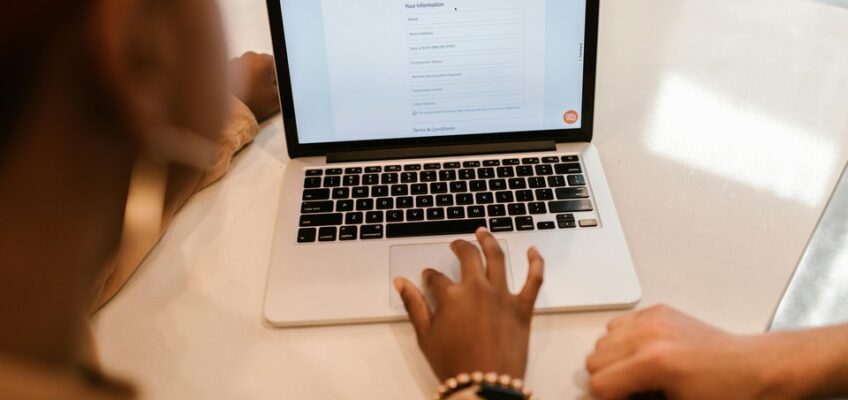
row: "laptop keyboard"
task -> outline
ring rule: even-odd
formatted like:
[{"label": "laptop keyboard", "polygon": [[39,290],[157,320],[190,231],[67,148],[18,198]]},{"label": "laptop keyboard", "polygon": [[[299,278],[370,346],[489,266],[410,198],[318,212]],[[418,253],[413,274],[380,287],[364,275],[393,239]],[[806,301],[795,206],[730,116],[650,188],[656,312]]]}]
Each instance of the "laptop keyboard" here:
[{"label": "laptop keyboard", "polygon": [[306,170],[298,232],[298,243],[373,240],[473,233],[480,227],[488,227],[492,233],[524,231],[590,228],[599,226],[591,211],[595,211],[579,157],[575,155],[550,155],[545,157],[505,158],[442,162],[374,165],[342,168],[327,167]]}]

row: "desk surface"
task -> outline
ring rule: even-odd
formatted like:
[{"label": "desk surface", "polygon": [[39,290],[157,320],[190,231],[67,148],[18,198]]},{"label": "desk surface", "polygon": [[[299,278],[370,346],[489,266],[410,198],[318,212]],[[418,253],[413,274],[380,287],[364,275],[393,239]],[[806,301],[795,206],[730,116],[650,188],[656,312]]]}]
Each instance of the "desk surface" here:
[{"label": "desk surface", "polygon": [[[642,0],[608,0],[602,1],[596,140],[645,293],[641,307],[664,302],[738,333],[764,330],[848,156],[848,9],[806,0]],[[194,197],[127,287],[95,320],[95,332],[105,367],[135,380],[149,399],[306,399],[423,398],[437,384],[416,347],[413,331],[407,323],[274,331],[263,324],[261,312],[278,196],[287,160],[280,118],[268,124],[254,144],[241,154],[232,171],[222,182]],[[545,399],[582,398],[581,380],[583,360],[616,311],[541,316],[534,321],[528,382]],[[270,51],[264,4],[261,0],[222,0],[234,54],[248,49]]]}]

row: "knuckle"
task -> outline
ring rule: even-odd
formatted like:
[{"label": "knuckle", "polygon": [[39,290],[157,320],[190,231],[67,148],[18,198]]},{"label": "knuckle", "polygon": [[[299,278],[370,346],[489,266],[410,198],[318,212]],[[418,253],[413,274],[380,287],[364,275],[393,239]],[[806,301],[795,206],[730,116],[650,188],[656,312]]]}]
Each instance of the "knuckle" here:
[{"label": "knuckle", "polygon": [[670,360],[673,355],[671,347],[663,344],[657,344],[646,347],[643,351],[640,360],[643,365],[654,370],[662,371],[666,370],[670,362]]}]

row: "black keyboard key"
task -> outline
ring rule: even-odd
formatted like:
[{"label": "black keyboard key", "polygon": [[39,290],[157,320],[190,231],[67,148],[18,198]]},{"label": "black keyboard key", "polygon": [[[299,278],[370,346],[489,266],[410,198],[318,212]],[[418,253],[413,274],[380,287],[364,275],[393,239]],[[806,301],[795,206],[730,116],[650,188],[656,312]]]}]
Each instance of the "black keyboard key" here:
[{"label": "black keyboard key", "polygon": [[319,229],[318,238],[319,242],[325,242],[336,241],[337,237],[337,231],[336,227],[323,227]]},{"label": "black keyboard key", "polygon": [[520,190],[516,192],[516,200],[522,202],[528,202],[536,200],[533,194],[533,191],[529,190]]},{"label": "black keyboard key", "polygon": [[330,199],[330,189],[308,189],[303,192],[303,201],[320,200],[325,200]]},{"label": "black keyboard key", "polygon": [[358,236],[358,226],[342,226],[339,231],[339,240],[344,241],[356,240]]},{"label": "black keyboard key", "polygon": [[322,183],[322,182],[321,178],[315,177],[307,177],[309,178],[305,178],[304,184],[304,188],[309,189],[316,188],[320,188]]},{"label": "black keyboard key", "polygon": [[523,166],[519,166],[515,168],[516,174],[516,176],[523,177],[527,177],[534,176],[534,169],[532,166],[524,165]]},{"label": "black keyboard key", "polygon": [[476,179],[476,170],[474,169],[460,169],[458,175],[459,179],[464,180],[471,180]]},{"label": "black keyboard key", "polygon": [[391,192],[392,196],[404,196],[409,195],[409,186],[407,185],[393,185],[391,188]]},{"label": "black keyboard key", "polygon": [[379,179],[380,175],[376,174],[367,174],[363,176],[363,178],[362,183],[366,185],[374,185],[379,184]]},{"label": "black keyboard key", "polygon": [[365,218],[365,223],[368,224],[374,224],[383,223],[384,221],[384,215],[382,211],[370,211],[372,212],[367,212]]},{"label": "black keyboard key", "polygon": [[546,203],[542,202],[534,202],[528,204],[528,207],[530,214],[536,215],[545,214],[547,213],[547,208]]},{"label": "black keyboard key", "polygon": [[308,243],[315,242],[316,238],[316,228],[303,228],[298,230],[298,240],[297,238],[298,243]]},{"label": "black keyboard key", "polygon": [[457,179],[457,172],[458,171],[450,169],[452,170],[445,170],[439,171],[439,177],[440,181],[446,182],[447,181],[452,181]]},{"label": "black keyboard key", "polygon": [[514,230],[512,218],[493,218],[489,220],[490,231],[493,233],[506,232],[510,232]]},{"label": "black keyboard key", "polygon": [[343,177],[343,185],[346,186],[356,186],[360,184],[360,176],[358,175],[347,175]]},{"label": "black keyboard key", "polygon": [[421,184],[415,184],[411,185],[411,194],[414,195],[424,195],[429,193],[428,190],[428,185],[424,183],[419,183]]},{"label": "black keyboard key", "polygon": [[431,183],[430,186],[430,193],[433,194],[441,194],[448,193],[448,184],[445,182],[437,182],[435,183]]},{"label": "black keyboard key", "polygon": [[476,194],[475,199],[476,197],[476,204],[490,204],[494,202],[493,196],[492,193],[488,192],[481,192]]},{"label": "black keyboard key", "polygon": [[332,213],[330,214],[314,214],[304,215],[300,217],[300,227],[314,227],[325,226],[342,225],[342,213]]},{"label": "black keyboard key", "polygon": [[458,162],[446,162],[443,164],[443,168],[448,169],[457,169],[461,167],[461,164]]},{"label": "black keyboard key", "polygon": [[482,206],[471,206],[467,208],[468,219],[469,218],[480,218],[485,217],[485,208]]},{"label": "black keyboard key", "polygon": [[386,221],[390,223],[393,222],[403,222],[404,218],[404,212],[400,210],[391,210],[386,212]]},{"label": "black keyboard key", "polygon": [[515,171],[513,167],[501,167],[497,168],[497,176],[500,178],[510,178],[515,176]]},{"label": "black keyboard key", "polygon": [[511,158],[513,159],[506,159],[502,161],[502,165],[507,166],[513,166],[518,165],[520,164],[520,160],[516,158]]},{"label": "black keyboard key", "polygon": [[472,194],[468,193],[462,193],[456,195],[456,204],[459,205],[473,205],[474,203],[474,197]]},{"label": "black keyboard key", "polygon": [[427,210],[427,220],[441,220],[445,219],[445,210],[442,208],[431,208]]},{"label": "black keyboard key", "polygon": [[560,161],[559,157],[555,156],[547,156],[549,157],[544,157],[542,158],[542,162],[548,164],[554,163],[558,163]]},{"label": "black keyboard key", "polygon": [[545,188],[546,186],[546,179],[542,177],[530,177],[532,178],[528,178],[528,184],[529,188],[537,189],[538,188]]},{"label": "black keyboard key", "polygon": [[490,179],[495,177],[496,173],[494,168],[481,168],[477,171],[479,179]]},{"label": "black keyboard key", "polygon": [[394,200],[395,199],[386,197],[387,198],[381,198],[377,199],[376,204],[377,211],[378,210],[384,210],[393,209],[394,207]]},{"label": "black keyboard key", "polygon": [[526,189],[527,185],[525,178],[512,178],[508,180],[508,182],[509,188],[513,190]]},{"label": "black keyboard key", "polygon": [[535,226],[534,222],[533,217],[516,217],[515,220],[515,224],[518,231],[524,231],[535,230]]},{"label": "black keyboard key", "polygon": [[393,224],[388,224],[386,228],[386,234],[388,238],[398,238],[428,236],[446,235],[469,234],[476,232],[478,228],[486,226],[486,219],[470,219],[468,220],[452,220],[432,222]]},{"label": "black keyboard key", "polygon": [[440,195],[436,196],[436,206],[441,207],[453,206],[454,204],[454,200],[452,195]]},{"label": "black keyboard key", "polygon": [[366,211],[373,210],[374,208],[374,200],[372,199],[358,199],[356,202],[356,207],[357,211]]},{"label": "black keyboard key", "polygon": [[464,181],[454,181],[449,184],[449,188],[451,193],[463,193],[468,191],[468,183]]},{"label": "black keyboard key", "polygon": [[486,181],[472,181],[468,184],[468,188],[473,192],[483,192],[487,190],[489,190],[489,187],[486,183]]},{"label": "black keyboard key", "polygon": [[423,221],[425,217],[425,211],[422,209],[410,209],[406,211],[406,220],[409,221]]},{"label": "black keyboard key", "polygon": [[343,188],[337,188],[332,190],[332,195],[333,199],[348,199],[350,196],[350,189],[345,187]]},{"label": "black keyboard key", "polygon": [[571,175],[567,178],[570,186],[584,186],[587,184],[583,175]]},{"label": "black keyboard key", "polygon": [[546,164],[541,164],[543,165],[536,165],[534,169],[535,169],[535,174],[539,176],[547,176],[552,175],[554,174],[554,170],[551,166]]},{"label": "black keyboard key", "polygon": [[561,175],[574,174],[579,174],[583,172],[580,163],[567,163],[565,164],[556,164],[555,169],[556,173]]},{"label": "black keyboard key", "polygon": [[563,162],[579,162],[579,157],[575,155],[570,155],[568,156],[563,156],[562,159]]},{"label": "black keyboard key", "polygon": [[401,174],[401,182],[404,183],[416,183],[418,180],[418,174],[414,172],[405,172]]},{"label": "black keyboard key", "polygon": [[396,207],[399,208],[410,208],[414,206],[414,201],[413,197],[409,196],[404,196],[406,197],[400,197],[396,199]]},{"label": "black keyboard key", "polygon": [[385,197],[389,196],[389,187],[385,185],[382,185],[378,186],[373,186],[371,189],[371,197]]},{"label": "black keyboard key", "polygon": [[437,170],[441,169],[441,164],[439,163],[428,163],[424,164],[424,169],[427,170]]},{"label": "black keyboard key", "polygon": [[302,203],[301,212],[303,214],[331,213],[333,212],[334,205],[333,201],[317,201],[315,202],[306,202]]},{"label": "black keyboard key", "polygon": [[507,213],[506,207],[504,205],[498,204],[493,204],[495,205],[491,205],[487,206],[487,210],[488,216],[493,217],[498,217],[505,216]]},{"label": "black keyboard key", "polygon": [[334,169],[329,169],[325,170],[325,175],[330,175],[335,176],[342,175],[343,171],[341,168],[332,168]]},{"label": "black keyboard key", "polygon": [[465,217],[465,209],[462,207],[451,207],[447,209],[447,218],[450,219],[464,219]]},{"label": "black keyboard key", "polygon": [[384,230],[383,225],[362,225],[360,232],[360,239],[365,240],[382,239],[384,235]]},{"label": "black keyboard key", "polygon": [[433,207],[434,205],[434,197],[430,195],[426,195],[428,196],[417,196],[416,199],[416,207],[419,208],[424,208]]},{"label": "black keyboard key", "polygon": [[556,228],[556,224],[555,223],[550,221],[545,221],[547,222],[539,222],[536,227],[540,230],[552,230]]},{"label": "black keyboard key", "polygon": [[369,167],[366,167],[364,170],[365,173],[373,174],[374,173],[378,173],[382,172],[382,167],[380,166],[373,166]]},{"label": "black keyboard key", "polygon": [[364,214],[361,212],[348,212],[350,213],[345,214],[345,224],[348,225],[358,225],[363,223],[364,221]]},{"label": "black keyboard key", "polygon": [[463,163],[463,168],[475,168],[480,167],[481,163],[478,161],[466,161],[464,162]]},{"label": "black keyboard key", "polygon": [[548,203],[548,208],[551,213],[567,213],[578,212],[593,211],[593,207],[591,201],[587,200],[564,200],[562,201],[552,201]]},{"label": "black keyboard key", "polygon": [[508,186],[506,180],[502,179],[495,179],[489,181],[489,190],[493,191],[506,190]]},{"label": "black keyboard key", "polygon": [[515,202],[515,200],[513,192],[509,191],[499,191],[501,192],[496,192],[495,196],[497,203],[511,203]]},{"label": "black keyboard key", "polygon": [[407,164],[409,165],[404,165],[404,171],[419,171],[422,169],[422,165],[420,164]]},{"label": "black keyboard key", "polygon": [[557,223],[560,229],[572,229],[577,227],[577,222],[575,221],[558,220]]},{"label": "black keyboard key", "polygon": [[483,162],[483,166],[489,167],[493,167],[500,166],[500,160],[486,160],[484,161]]},{"label": "black keyboard key", "polygon": [[323,171],[319,169],[313,169],[311,170],[306,170],[305,175],[305,176],[310,177],[321,176],[323,175]]},{"label": "black keyboard key", "polygon": [[553,188],[562,187],[566,186],[566,182],[564,177],[560,176],[550,176],[547,178],[548,186]]},{"label": "black keyboard key", "polygon": [[399,182],[399,174],[397,173],[383,173],[381,176],[381,183],[385,185],[390,184],[395,184]]},{"label": "black keyboard key", "polygon": [[352,200],[340,200],[336,202],[336,212],[344,212],[353,211],[354,207],[354,201]]},{"label": "black keyboard key", "polygon": [[529,165],[540,164],[540,159],[535,157],[531,157],[533,158],[523,158],[522,160],[522,164]]},{"label": "black keyboard key", "polygon": [[589,192],[587,188],[583,187],[571,187],[569,188],[564,188],[556,189],[556,196],[558,200],[568,199],[572,199],[589,198]]},{"label": "black keyboard key", "polygon": [[369,197],[369,188],[364,186],[359,186],[361,187],[356,187],[353,189],[351,194],[353,198],[362,198]]},{"label": "black keyboard key", "polygon": [[353,175],[360,174],[363,172],[363,168],[359,167],[348,167],[350,168],[346,168],[344,172],[345,175]]},{"label": "black keyboard key", "polygon": [[527,208],[525,204],[523,203],[516,203],[512,204],[509,204],[507,207],[508,212],[510,216],[520,216],[527,215]]},{"label": "black keyboard key", "polygon": [[424,171],[420,173],[420,181],[423,182],[433,182],[437,181],[438,177],[438,174],[434,171]]},{"label": "black keyboard key", "polygon": [[327,188],[336,187],[340,186],[341,184],[341,177],[339,176],[326,176],[323,181],[323,186]]},{"label": "black keyboard key", "polygon": [[553,190],[549,189],[537,189],[535,192],[536,199],[540,201],[545,201],[552,200],[554,199],[554,195]]},{"label": "black keyboard key", "polygon": [[397,165],[392,165],[388,166],[385,166],[384,171],[387,172],[400,172],[401,170],[401,166]]},{"label": "black keyboard key", "polygon": [[557,220],[571,221],[575,221],[576,219],[574,214],[558,214],[557,216]]}]

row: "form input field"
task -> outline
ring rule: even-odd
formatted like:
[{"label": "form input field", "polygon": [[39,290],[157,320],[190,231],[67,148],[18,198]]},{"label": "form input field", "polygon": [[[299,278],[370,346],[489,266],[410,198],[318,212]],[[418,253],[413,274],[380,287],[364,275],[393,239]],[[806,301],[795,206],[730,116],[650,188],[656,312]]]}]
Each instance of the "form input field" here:
[{"label": "form input field", "polygon": [[511,36],[524,35],[526,26],[522,23],[512,23],[510,24],[473,25],[453,26],[431,27],[425,27],[408,30],[407,34],[410,41],[421,40],[432,40],[456,38],[477,38],[497,36]]},{"label": "form input field", "polygon": [[414,69],[429,68],[447,68],[477,66],[492,66],[523,63],[525,59],[524,53],[492,53],[488,54],[456,55],[437,55],[416,57],[410,58],[410,67]]},{"label": "form input field", "polygon": [[458,40],[456,40],[427,43],[416,43],[408,45],[410,54],[415,55],[434,53],[465,52],[523,50],[525,46],[525,40],[522,38],[507,38],[503,39]]},{"label": "form input field", "polygon": [[524,94],[509,94],[505,95],[466,96],[461,97],[433,98],[418,100],[414,100],[412,104],[414,110],[431,110],[436,109],[461,107],[466,108],[472,107],[493,106],[519,105],[524,103],[525,99]]},{"label": "form input field", "polygon": [[457,11],[441,13],[424,13],[407,15],[407,24],[415,26],[421,25],[440,24],[470,23],[479,22],[497,22],[523,20],[525,19],[526,10],[521,8],[503,9],[487,10]]},{"label": "form input field", "polygon": [[469,95],[490,94],[510,92],[523,92],[525,88],[523,80],[512,80],[510,81],[498,81],[467,83],[437,83],[422,85],[417,85],[412,87],[412,95],[418,97],[452,96]]},{"label": "form input field", "polygon": [[511,66],[507,67],[479,68],[460,69],[445,71],[438,71],[416,72],[411,73],[410,78],[413,84],[435,82],[458,81],[492,80],[516,78],[523,78],[525,74],[524,66]]}]

